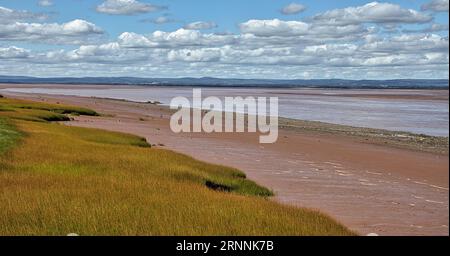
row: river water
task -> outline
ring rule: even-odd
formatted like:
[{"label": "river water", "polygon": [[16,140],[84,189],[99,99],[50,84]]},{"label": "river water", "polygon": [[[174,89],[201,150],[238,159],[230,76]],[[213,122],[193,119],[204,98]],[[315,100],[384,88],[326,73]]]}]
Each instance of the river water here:
[{"label": "river water", "polygon": [[[353,89],[293,89],[285,88],[281,89],[269,88],[202,88],[202,97],[216,96],[222,99],[227,96],[256,97],[279,97],[279,115],[283,117],[324,122],[362,127],[378,128],[396,131],[404,131],[439,136],[449,136],[449,121],[448,90],[392,90],[370,89],[361,90]],[[192,99],[192,87],[127,86],[111,86],[106,88],[84,87],[78,88],[74,85],[69,88],[8,88],[3,90],[12,92],[33,93],[60,95],[66,95],[120,99],[142,102],[157,101],[168,105],[173,97],[182,96]]]}]

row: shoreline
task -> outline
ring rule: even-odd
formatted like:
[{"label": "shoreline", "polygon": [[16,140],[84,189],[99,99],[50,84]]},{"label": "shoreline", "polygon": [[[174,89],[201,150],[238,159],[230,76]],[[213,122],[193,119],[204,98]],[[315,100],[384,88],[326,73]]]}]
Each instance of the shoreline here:
[{"label": "shoreline", "polygon": [[[277,94],[295,94],[311,96],[330,96],[368,98],[393,99],[427,100],[448,101],[449,97],[448,90],[438,89],[351,89],[352,93],[334,93],[333,91],[342,89],[312,88],[294,88],[302,92],[276,92]],[[330,128],[331,130],[338,131],[356,130],[379,134],[404,135],[399,137],[410,137],[433,138],[438,139],[449,138],[449,136],[435,135],[416,133],[403,130],[392,130],[369,127],[342,124],[316,120],[311,120],[295,118],[280,115],[280,120],[285,121],[284,126],[289,126],[288,122],[298,122],[314,124],[321,124]],[[72,84],[10,84],[0,83],[0,95],[1,90],[35,88],[38,86],[43,89],[75,89]],[[103,99],[114,100],[142,104],[152,104],[169,107],[169,104],[160,102],[158,100],[140,101],[123,98],[118,98],[91,96],[85,96],[65,94],[32,92],[37,95],[62,96],[85,97],[96,99]],[[97,84],[93,85],[89,84],[80,84],[78,88],[85,89],[109,89],[113,88],[122,89],[140,88],[145,86],[127,85],[107,85]],[[157,86],[149,85],[145,87],[168,88],[184,88],[181,86]],[[321,94],[308,92],[308,91],[325,90],[326,92]],[[7,93],[28,93],[19,91],[3,91]],[[439,95],[433,93],[429,94],[430,91],[441,92]],[[16,85],[21,88],[11,88],[11,85]],[[405,92],[415,92],[415,94],[405,94]],[[249,89],[268,89],[266,88],[246,88]],[[392,94],[384,94],[379,92],[389,92]],[[274,94],[274,92],[266,92],[269,94]],[[218,86],[217,89],[225,89]],[[204,87],[207,89],[213,87]],[[308,128],[304,126],[301,128]]]},{"label": "shoreline", "polygon": [[[279,119],[279,129],[289,129],[299,131],[317,132],[319,134],[336,134],[340,136],[346,136],[360,140],[365,143],[375,144],[394,147],[402,149],[409,149],[415,151],[441,154],[445,155],[449,153],[449,136],[438,136],[414,133],[406,131],[402,131],[390,130],[366,127],[362,127],[339,124],[319,121],[298,119],[280,116]],[[143,102],[124,99],[90,96],[90,97],[71,95],[45,94],[32,93],[36,95],[42,95],[58,97],[75,97],[88,98],[100,100],[106,100],[139,104],[148,104],[166,108],[170,113],[169,105],[156,101]],[[356,97],[354,95],[350,97]]]},{"label": "shoreline", "polygon": [[[279,119],[279,129],[285,129],[287,130],[315,132],[319,134],[336,134],[340,136],[346,136],[360,140],[365,143],[396,147],[402,149],[407,149],[415,151],[440,154],[445,155],[449,155],[449,136],[436,136],[423,134],[419,134],[405,131],[398,131],[373,128],[352,126],[318,121],[296,119],[280,116]],[[63,96],[89,98],[101,100],[107,100],[132,103],[137,104],[148,104],[166,108],[167,111],[172,112],[167,104],[163,104],[159,102],[142,102],[123,99],[118,99],[102,97],[88,97],[65,95],[53,95],[56,96]]]},{"label": "shoreline", "polygon": [[275,191],[276,196],[273,200],[293,205],[319,210],[333,217],[345,225],[361,234],[376,233],[383,235],[448,235],[448,153],[439,154],[395,147],[382,143],[374,144],[370,141],[362,141],[354,137],[336,133],[327,134],[320,130],[309,131],[303,127],[285,128],[280,129],[279,141],[273,145],[261,145],[257,143],[256,134],[173,134],[168,127],[170,112],[162,106],[117,100],[64,96],[27,94],[13,96],[34,100],[90,107],[105,115],[100,117],[73,117],[74,121],[65,124],[132,133],[146,138],[150,143],[195,157],[200,160],[235,167],[245,172],[249,178]]},{"label": "shoreline", "polygon": [[[394,131],[399,132],[403,131],[418,134],[425,134],[431,136],[448,136],[448,112],[447,108],[449,95],[448,90],[412,90],[384,89],[380,90],[366,89],[359,90],[295,89],[245,89],[221,88],[217,89],[205,88],[205,92],[201,95],[222,97],[231,96],[276,96],[280,97],[280,116],[293,119],[314,121],[351,127],[360,127]],[[167,87],[119,85],[115,86],[89,85],[74,86],[70,85],[22,85],[0,84],[0,89],[14,93],[29,93],[88,97],[95,96],[127,100],[138,102],[158,101],[165,105],[170,103],[172,92],[176,91],[179,96],[192,97],[192,93],[184,87]],[[394,107],[389,111],[390,105]],[[102,92],[102,88],[107,90]]]},{"label": "shoreline", "polygon": [[316,132],[319,134],[332,134],[340,136],[345,136],[356,139],[363,143],[393,147],[401,149],[406,149],[414,151],[448,155],[449,151],[449,136],[435,136],[422,134],[418,134],[404,131],[396,131],[379,129],[373,128],[359,127],[315,121],[286,118],[281,117],[279,122],[281,129],[290,129],[301,132],[301,131]]},{"label": "shoreline", "polygon": [[[58,84],[38,83],[34,84],[12,83],[0,83],[0,89],[15,88],[35,88],[58,89],[73,89],[77,88],[86,89],[112,89],[147,88],[165,88],[169,89],[186,88],[217,89],[237,89],[266,90],[272,90],[274,91],[288,89],[293,90],[293,92],[277,92],[277,94],[295,95],[298,94],[309,96],[327,96],[356,97],[369,98],[392,99],[441,100],[448,101],[450,97],[449,93],[449,88],[332,88],[310,87],[251,87],[213,86],[203,86],[164,85],[144,85],[122,84]],[[446,95],[436,95],[435,92],[446,92]],[[317,91],[325,91],[329,93],[321,94],[317,93]],[[417,92],[417,94],[404,94],[404,92]],[[335,93],[339,91],[353,91],[354,93],[341,92]],[[389,92],[390,94],[381,93],[379,92]],[[272,94],[275,92],[268,92],[268,94]],[[140,101],[131,101],[135,103]],[[424,93],[425,92],[430,92],[430,94]],[[76,95],[67,95],[70,96],[78,96]]]}]

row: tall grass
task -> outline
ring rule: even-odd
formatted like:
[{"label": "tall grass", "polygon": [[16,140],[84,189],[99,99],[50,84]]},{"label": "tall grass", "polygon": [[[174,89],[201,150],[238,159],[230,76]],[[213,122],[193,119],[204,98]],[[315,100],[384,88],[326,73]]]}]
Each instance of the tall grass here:
[{"label": "tall grass", "polygon": [[13,126],[10,121],[5,118],[0,116],[0,154],[1,154],[13,146],[18,140],[20,136],[20,132],[17,131]]},{"label": "tall grass", "polygon": [[[244,174],[236,169],[203,163],[190,157],[167,150],[151,148],[142,138],[131,135],[100,130],[72,127],[46,122],[44,118],[39,119],[40,111],[56,112],[39,108],[23,108],[16,102],[0,98],[0,106],[11,111],[0,111],[0,134],[16,134],[1,140],[8,150],[0,155],[0,235],[63,235],[74,232],[83,235],[352,235],[353,233],[327,216],[315,211],[282,205],[267,199],[271,191],[245,178]],[[24,134],[19,145],[11,148],[11,143],[16,143],[20,134],[15,129],[19,130]],[[6,123],[13,121],[15,126]]]}]

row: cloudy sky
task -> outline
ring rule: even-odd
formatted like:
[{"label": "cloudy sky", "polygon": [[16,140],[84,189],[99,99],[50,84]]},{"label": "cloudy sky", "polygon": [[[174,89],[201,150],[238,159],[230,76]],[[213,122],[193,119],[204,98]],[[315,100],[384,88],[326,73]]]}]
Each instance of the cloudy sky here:
[{"label": "cloudy sky", "polygon": [[366,79],[418,78],[449,78],[449,57],[448,18],[449,0],[392,0],[387,2],[314,0],[309,1],[261,0],[191,0],[160,0],[0,0],[0,75],[61,76],[128,76],[151,77],[197,77],[208,76],[230,78],[273,78],[300,79],[329,78]]}]

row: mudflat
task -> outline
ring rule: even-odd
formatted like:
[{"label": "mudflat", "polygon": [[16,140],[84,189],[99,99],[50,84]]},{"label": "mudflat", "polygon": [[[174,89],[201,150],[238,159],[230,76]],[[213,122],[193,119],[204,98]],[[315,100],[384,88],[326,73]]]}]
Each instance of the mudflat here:
[{"label": "mudflat", "polygon": [[390,134],[381,132],[386,137],[369,135],[378,134],[376,130],[361,130],[355,135],[356,128],[342,126],[333,130],[334,125],[294,120],[281,120],[281,127],[277,144],[258,144],[258,134],[240,133],[173,133],[169,127],[170,111],[167,107],[151,104],[105,99],[83,97],[13,93],[4,93],[10,97],[88,107],[102,113],[102,117],[73,117],[74,120],[64,124],[125,132],[143,136],[152,144],[177,151],[205,161],[235,167],[245,172],[249,178],[275,191],[276,195],[273,199],[288,204],[321,210],[361,234],[374,233],[382,235],[449,235],[449,213],[448,185],[449,177],[448,139],[434,139],[429,144],[417,142],[413,136],[413,143],[405,141],[403,133]]}]

